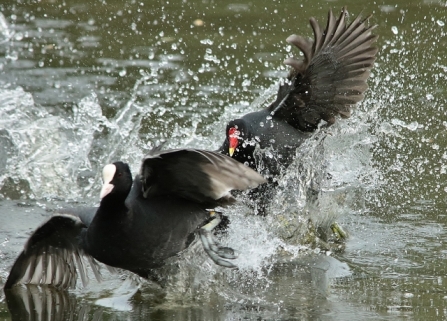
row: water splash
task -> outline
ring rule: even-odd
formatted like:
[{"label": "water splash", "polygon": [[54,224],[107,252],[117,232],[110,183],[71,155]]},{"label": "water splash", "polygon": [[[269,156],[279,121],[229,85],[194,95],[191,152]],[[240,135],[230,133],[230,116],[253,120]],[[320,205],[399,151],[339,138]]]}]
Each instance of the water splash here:
[{"label": "water splash", "polygon": [[[367,139],[368,127],[361,113],[349,120],[344,121],[316,134],[297,150],[297,160],[281,177],[270,217],[264,218],[252,215],[252,211],[242,204],[225,210],[231,221],[230,229],[220,238],[223,244],[239,251],[238,272],[223,270],[210,262],[197,242],[183,253],[179,261],[164,270],[169,277],[167,295],[178,301],[181,296],[185,301],[194,302],[199,292],[204,298],[218,288],[225,288],[223,295],[231,297],[234,285],[238,283],[245,294],[234,298],[242,302],[264,301],[268,292],[251,295],[244,290],[248,288],[268,287],[271,282],[270,274],[281,259],[292,260],[301,259],[303,254],[314,252],[299,242],[307,231],[307,223],[310,218],[321,225],[331,222],[348,209],[340,205],[335,208],[333,198],[346,200],[360,186],[356,182],[363,171],[368,172],[369,146],[372,142]],[[164,105],[142,105],[137,102],[137,96],[141,89],[152,84],[152,75],[144,75],[134,86],[131,98],[116,115],[108,119],[104,116],[94,94],[86,97],[73,107],[72,115],[63,118],[52,114],[34,103],[32,96],[21,89],[3,89],[0,126],[3,130],[0,136],[8,147],[6,153],[0,155],[5,165],[0,181],[2,186],[1,193],[10,198],[12,186],[7,181],[24,182],[28,189],[22,188],[21,197],[43,198],[50,197],[78,199],[85,196],[97,199],[95,189],[99,188],[99,169],[106,163],[119,158],[129,163],[133,169],[137,169],[142,156],[150,146],[147,142],[163,139],[162,130],[154,130],[151,135],[141,137],[143,119],[158,115]],[[193,127],[177,126],[170,147],[187,146],[216,150],[222,142],[227,119],[261,108],[275,94],[277,86],[273,85],[251,105],[243,103],[229,106],[219,120],[199,130],[200,118],[192,118]],[[314,190],[318,195],[318,203],[312,202]],[[294,225],[300,228],[289,229]]]},{"label": "water splash", "polygon": [[41,107],[36,105],[31,95],[19,87],[15,89],[0,89],[1,100],[0,105],[0,126],[2,133],[1,138],[5,147],[2,152],[2,174],[0,178],[1,192],[4,196],[9,197],[19,194],[24,198],[38,198],[53,197],[76,198],[79,193],[76,182],[76,172],[90,168],[87,156],[93,138],[92,134],[97,128],[98,115],[100,108],[94,96],[86,98],[77,105],[72,119],[65,119],[60,116],[51,114]]},{"label": "water splash", "polygon": [[[328,128],[317,132],[297,150],[297,158],[278,181],[279,185],[267,217],[254,216],[252,211],[243,204],[223,210],[229,216],[231,223],[229,229],[221,238],[222,245],[231,247],[238,251],[239,256],[235,263],[238,267],[237,272],[223,269],[212,264],[201,249],[200,243],[196,243],[175,259],[175,268],[169,267],[165,271],[169,276],[166,287],[168,302],[180,302],[184,304],[206,301],[216,292],[228,302],[243,304],[274,302],[268,297],[273,273],[279,262],[289,262],[306,261],[310,254],[319,252],[318,248],[314,250],[303,244],[303,240],[309,231],[308,223],[311,219],[316,226],[322,226],[326,228],[349,211],[361,212],[366,210],[363,202],[359,196],[366,191],[377,187],[377,171],[371,166],[372,148],[376,141],[371,135],[371,130],[375,125],[371,119],[376,110],[376,101],[370,100],[360,106],[351,119],[343,120]],[[252,104],[236,104],[228,106],[218,120],[208,125],[200,132],[196,127],[190,128],[187,135],[176,136],[175,146],[190,146],[198,148],[217,149],[224,139],[224,130],[228,120],[264,107],[276,92],[278,86],[274,84]]]},{"label": "water splash", "polygon": [[134,164],[141,159],[141,151],[137,149],[138,132],[141,119],[136,116],[140,107],[131,100],[111,121],[103,116],[95,94],[86,97],[73,107],[72,114],[67,117],[52,114],[35,104],[31,95],[19,87],[15,89],[0,89],[0,117],[0,138],[4,147],[0,154],[0,194],[8,198],[61,198],[67,200],[74,200],[86,197],[93,197],[99,185],[99,169],[106,163],[119,158]]},{"label": "water splash", "polygon": [[6,43],[12,38],[14,34],[10,29],[7,21],[4,15],[0,12],[0,45],[2,45]]}]

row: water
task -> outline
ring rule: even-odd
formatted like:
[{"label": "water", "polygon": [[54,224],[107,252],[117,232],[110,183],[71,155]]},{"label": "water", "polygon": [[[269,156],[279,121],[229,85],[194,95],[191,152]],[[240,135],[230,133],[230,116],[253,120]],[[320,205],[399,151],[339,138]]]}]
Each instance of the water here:
[{"label": "water", "polygon": [[[207,2],[163,3],[156,2],[90,3],[83,1],[72,2],[20,4],[10,0],[0,6],[0,147],[0,286],[7,276],[10,267],[32,230],[51,215],[53,209],[67,205],[97,205],[100,184],[99,169],[108,162],[122,158],[136,171],[142,155],[155,144],[166,140],[169,147],[186,146],[215,149],[221,144],[226,120],[261,107],[274,94],[277,80],[287,73],[281,62],[291,51],[284,38],[294,33],[312,36],[307,19],[313,15],[323,24],[329,6],[336,10],[346,4],[352,14],[375,12],[371,22],[377,25],[379,54],[365,102],[358,106],[352,118],[320,130],[297,151],[297,160],[281,179],[267,218],[254,217],[243,204],[228,210],[232,223],[220,242],[239,251],[237,272],[214,266],[202,252],[197,242],[164,268],[165,288],[139,280],[137,285],[124,274],[117,276],[104,272],[104,282],[91,281],[88,287],[64,293],[38,288],[26,289],[9,312],[3,292],[0,298],[0,315],[4,320],[29,318],[21,300],[56,319],[94,319],[219,320],[242,319],[350,320],[445,319],[446,299],[445,197],[446,147],[445,93],[446,87],[445,3],[431,1],[360,4],[355,1],[322,3],[243,2],[231,4]],[[318,225],[326,226],[336,219],[350,234],[344,252],[324,254],[304,241],[309,217]],[[43,302],[62,302],[63,313],[54,308],[39,309]]]}]

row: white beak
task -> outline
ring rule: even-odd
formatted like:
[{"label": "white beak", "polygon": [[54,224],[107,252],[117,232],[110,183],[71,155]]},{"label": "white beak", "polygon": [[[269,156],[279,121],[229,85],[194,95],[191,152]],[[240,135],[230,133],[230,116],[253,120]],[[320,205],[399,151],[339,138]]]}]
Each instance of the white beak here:
[{"label": "white beak", "polygon": [[105,183],[107,184],[103,184],[100,194],[100,199],[102,199],[107,195],[113,190],[114,186],[115,185],[111,184]]},{"label": "white beak", "polygon": [[103,167],[103,183],[104,181],[100,194],[100,199],[104,198],[107,195],[113,190],[114,186],[113,184],[110,184],[116,172],[116,166],[113,164],[109,164]]}]

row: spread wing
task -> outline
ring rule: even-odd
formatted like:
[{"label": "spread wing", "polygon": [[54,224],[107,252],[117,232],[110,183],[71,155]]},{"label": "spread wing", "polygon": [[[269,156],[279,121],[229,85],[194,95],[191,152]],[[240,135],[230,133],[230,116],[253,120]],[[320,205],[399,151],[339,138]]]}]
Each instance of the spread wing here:
[{"label": "spread wing", "polygon": [[319,121],[324,120],[330,124],[335,123],[335,116],[349,117],[352,105],[362,100],[364,92],[368,87],[366,82],[374,63],[378,49],[372,46],[379,36],[372,34],[372,30],[377,26],[366,27],[366,23],[369,17],[362,20],[360,14],[349,26],[346,21],[347,11],[344,7],[338,19],[329,11],[327,26],[323,31],[314,17],[309,20],[314,33],[314,41],[295,35],[288,37],[287,41],[302,51],[305,59],[289,58],[285,60],[285,64],[292,67],[288,80],[280,86],[276,101],[268,108],[275,117],[283,119],[296,128],[305,131],[311,131],[317,128]]},{"label": "spread wing", "polygon": [[163,150],[156,148],[143,160],[140,173],[144,197],[154,197],[161,194],[172,194],[201,203],[217,203],[221,205],[232,203],[235,199],[230,195],[230,190],[244,190],[256,187],[265,182],[264,178],[255,171],[231,158],[216,152],[194,149],[179,149]]},{"label": "spread wing", "polygon": [[95,213],[96,209],[92,208],[88,208],[83,210],[68,210],[63,214],[56,214],[35,230],[28,240],[23,250],[14,263],[4,287],[6,290],[19,283],[28,284],[50,284],[58,288],[64,289],[73,288],[76,284],[78,272],[85,286],[88,282],[85,258],[89,261],[97,278],[100,277],[98,264],[90,256],[86,255],[78,243],[82,232],[90,222]]}]

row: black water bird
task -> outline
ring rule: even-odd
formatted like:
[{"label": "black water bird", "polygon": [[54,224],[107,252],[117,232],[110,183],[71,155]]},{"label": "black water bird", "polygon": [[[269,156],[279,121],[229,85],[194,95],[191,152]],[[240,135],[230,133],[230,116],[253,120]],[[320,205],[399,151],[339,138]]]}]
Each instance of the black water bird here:
[{"label": "black water bird", "polygon": [[[329,11],[327,26],[323,30],[315,19],[311,17],[310,22],[314,35],[314,40],[307,39],[301,36],[293,35],[287,38],[287,42],[298,48],[304,55],[304,59],[288,58],[283,62],[292,68],[289,75],[279,87],[275,101],[265,109],[247,114],[240,118],[230,121],[226,128],[226,138],[219,151],[270,176],[276,176],[294,160],[297,147],[299,147],[323,121],[328,125],[334,124],[337,116],[344,118],[350,117],[352,106],[361,101],[367,88],[367,80],[374,63],[378,49],[373,46],[378,37],[371,32],[376,26],[367,27],[367,20],[359,16],[349,24],[346,21],[347,11],[344,7],[338,19]],[[255,149],[258,145],[261,157],[256,156]],[[264,167],[258,169],[261,160]]]},{"label": "black water bird", "polygon": [[235,258],[232,249],[217,246],[212,237],[212,230],[220,221],[220,214],[206,209],[221,205],[232,204],[235,200],[229,191],[236,189],[241,190],[255,187],[265,181],[263,177],[248,167],[220,153],[194,149],[185,149],[163,150],[156,148],[143,160],[140,171],[134,182],[128,165],[121,162],[106,165],[103,170],[104,184],[100,194],[101,200],[99,208],[71,209],[55,215],[34,231],[13,266],[4,287],[8,289],[19,283],[30,284],[48,284],[64,289],[75,286],[78,272],[84,284],[87,284],[86,267],[83,258],[88,258],[96,277],[100,278],[98,265],[95,260],[112,267],[128,270],[146,278],[151,278],[151,272],[162,265],[166,259],[173,256],[188,247],[194,238],[194,233],[199,233],[205,250],[215,263],[229,267],[235,266],[225,259]]}]

